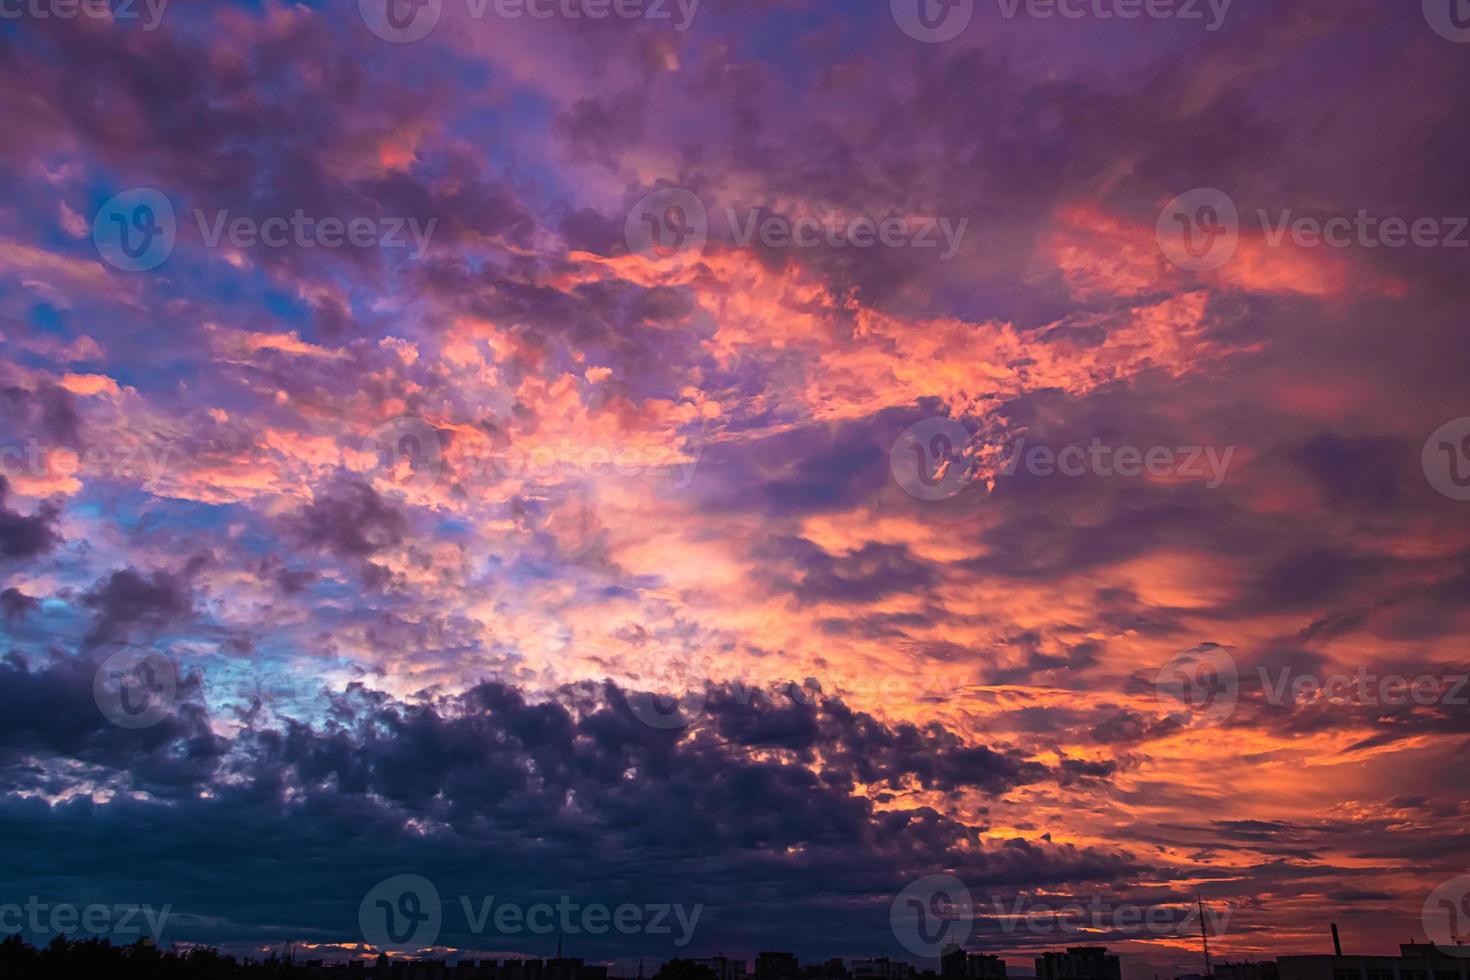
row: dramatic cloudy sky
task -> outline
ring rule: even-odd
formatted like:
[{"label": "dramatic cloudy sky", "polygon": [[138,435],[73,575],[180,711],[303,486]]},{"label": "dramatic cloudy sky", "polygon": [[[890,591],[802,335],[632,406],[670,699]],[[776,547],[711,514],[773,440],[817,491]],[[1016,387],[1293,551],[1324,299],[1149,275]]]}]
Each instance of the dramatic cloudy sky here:
[{"label": "dramatic cloudy sky", "polygon": [[[784,948],[815,956],[910,955],[889,925],[893,898],[914,879],[947,872],[967,884],[979,914],[969,943],[1027,965],[1034,949],[1093,940],[1133,954],[1139,976],[1198,964],[1189,938],[1024,927],[993,913],[1072,901],[1182,910],[1199,893],[1222,915],[1213,946],[1229,958],[1324,950],[1330,920],[1358,952],[1426,936],[1420,910],[1433,888],[1470,871],[1466,790],[1470,506],[1431,433],[1468,414],[1470,248],[1274,242],[1258,216],[1431,219],[1448,236],[1470,211],[1470,44],[1409,0],[1235,0],[1222,24],[1203,19],[1037,18],[980,0],[957,37],[925,42],[886,0],[703,0],[691,18],[504,18],[449,0],[429,35],[403,44],[377,37],[356,0],[174,3],[160,19],[38,18],[29,0],[0,23],[0,779],[0,901],[171,905],[167,938],[247,949],[290,939],[361,953],[360,902],[385,877],[422,874],[445,900],[438,950],[549,954],[553,938],[471,933],[458,900],[704,904],[691,945],[652,935],[577,937],[571,951],[597,961]],[[1170,261],[1170,200],[1200,187],[1220,190],[1239,208],[1239,241],[1224,264]],[[739,240],[748,216],[964,228],[937,246]],[[432,230],[423,245],[258,244],[214,229],[296,215]],[[105,662],[155,648],[176,673],[145,728],[115,724]],[[152,269],[100,247],[144,192],[176,210],[176,242]],[[1272,697],[1274,683],[1360,672],[1425,678],[1415,699]],[[1013,451],[1167,448],[1154,472],[1016,465]],[[636,251],[646,196],[668,220],[708,214],[708,241],[672,255]],[[1155,682],[1207,662],[1226,699],[1190,710]],[[638,691],[687,693],[675,725]],[[919,460],[963,431],[938,471]]]}]

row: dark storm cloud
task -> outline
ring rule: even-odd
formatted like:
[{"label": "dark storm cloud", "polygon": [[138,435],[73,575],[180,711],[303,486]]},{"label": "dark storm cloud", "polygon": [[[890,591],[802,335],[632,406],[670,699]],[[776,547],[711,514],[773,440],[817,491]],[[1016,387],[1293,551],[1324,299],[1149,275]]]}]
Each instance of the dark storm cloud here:
[{"label": "dark storm cloud", "polygon": [[[15,800],[5,804],[13,840],[44,848],[69,840],[41,866],[16,867],[40,888],[57,887],[73,869],[86,868],[91,890],[137,889],[134,899],[174,903],[179,937],[269,937],[286,928],[339,940],[352,935],[357,900],[378,879],[404,870],[427,874],[447,893],[530,895],[567,890],[582,899],[708,902],[713,929],[763,942],[794,917],[820,921],[835,895],[871,903],[870,911],[835,930],[827,941],[846,944],[886,920],[888,903],[914,868],[954,868],[969,881],[1009,884],[1110,879],[1134,866],[1115,852],[1019,840],[979,846],[974,829],[926,808],[881,810],[854,790],[857,782],[1000,793],[1039,780],[1105,775],[1099,767],[1077,765],[1056,774],[1007,750],[967,744],[938,726],[889,725],[808,690],[802,698],[738,698],[730,689],[714,692],[704,721],[685,734],[643,725],[614,686],[569,688],[564,701],[531,702],[517,689],[490,682],[418,712],[356,684],[334,698],[330,722],[246,729],[230,742],[209,736],[197,709],[188,704],[152,730],[112,731],[91,702],[91,672],[79,663],[61,662],[38,672],[13,659],[4,665],[8,701],[0,727],[0,747],[34,760],[19,780],[43,786],[66,760],[86,761],[106,780],[150,789],[157,803],[120,799],[108,807],[42,806]],[[718,917],[766,893],[788,895],[781,916]],[[136,841],[125,857],[99,862],[97,849],[123,837]],[[186,867],[159,860],[166,847],[208,857]],[[272,861],[292,868],[290,900],[276,875],[260,873]],[[813,873],[826,882],[818,895],[799,885]],[[410,828],[408,820],[437,827],[428,835]],[[648,951],[647,939],[635,936],[629,949]],[[594,950],[618,951],[614,940]]]},{"label": "dark storm cloud", "polygon": [[131,567],[113,573],[82,597],[82,604],[94,613],[94,623],[89,635],[93,641],[120,640],[130,642],[148,637],[168,627],[188,620],[193,614],[193,595],[187,577],[164,571],[156,571],[146,575]]},{"label": "dark storm cloud", "polygon": [[936,579],[936,569],[917,559],[904,546],[870,543],[853,553],[833,556],[803,539],[769,542],[764,557],[776,558],[790,568],[792,592],[803,602],[829,602],[866,603],[897,592],[907,592],[932,585]]},{"label": "dark storm cloud", "polygon": [[62,759],[81,764],[106,784],[120,778],[141,791],[170,795],[192,792],[215,775],[224,746],[209,732],[207,716],[193,699],[198,688],[189,677],[181,678],[173,711],[155,726],[136,730],[118,727],[105,716],[94,697],[94,681],[99,664],[64,657],[47,666],[32,667],[25,658],[13,653],[0,660],[0,710],[6,719],[0,726],[0,767],[8,792],[29,791],[55,792],[66,784],[66,776],[52,765]]},{"label": "dark storm cloud", "polygon": [[398,508],[377,494],[371,486],[351,479],[342,479],[324,489],[307,505],[288,518],[288,526],[302,544],[343,558],[360,559],[401,544],[409,530],[408,520]]},{"label": "dark storm cloud", "polygon": [[7,623],[13,623],[22,619],[39,608],[39,601],[15,588],[8,588],[0,592],[0,614]]},{"label": "dark storm cloud", "polygon": [[9,485],[4,476],[0,476],[0,560],[17,562],[36,557],[49,551],[62,540],[54,528],[60,516],[59,506],[49,503],[44,503],[27,516],[5,506]]},{"label": "dark storm cloud", "polygon": [[9,436],[13,438],[20,436],[33,437],[47,443],[75,444],[79,436],[80,420],[72,393],[55,385],[42,383],[32,388],[9,386],[0,387],[0,402]]}]

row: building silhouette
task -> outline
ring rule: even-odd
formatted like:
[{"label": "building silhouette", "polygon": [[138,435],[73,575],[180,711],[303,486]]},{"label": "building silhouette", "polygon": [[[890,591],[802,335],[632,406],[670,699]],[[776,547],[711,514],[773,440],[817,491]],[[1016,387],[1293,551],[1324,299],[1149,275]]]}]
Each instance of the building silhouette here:
[{"label": "building silhouette", "polygon": [[941,980],[1004,980],[1007,976],[1006,962],[997,955],[969,953],[959,946],[952,943],[942,951],[940,957],[941,968],[940,973]]},{"label": "building silhouette", "polygon": [[1266,961],[1258,962],[1244,961],[1236,963],[1222,961],[1214,964],[1214,980],[1279,980],[1279,967],[1275,961]]},{"label": "building silhouette", "polygon": [[758,952],[755,962],[755,980],[796,980],[800,972],[799,962],[795,954],[788,952]]},{"label": "building silhouette", "polygon": [[1068,947],[1065,952],[1049,952],[1035,959],[1037,980],[1121,980],[1121,967],[1119,957],[1109,953],[1105,947]]},{"label": "building silhouette", "polygon": [[1455,954],[1430,944],[1409,943],[1400,945],[1400,956],[1346,955],[1339,954],[1278,956],[1279,980],[1470,980],[1470,957]]}]

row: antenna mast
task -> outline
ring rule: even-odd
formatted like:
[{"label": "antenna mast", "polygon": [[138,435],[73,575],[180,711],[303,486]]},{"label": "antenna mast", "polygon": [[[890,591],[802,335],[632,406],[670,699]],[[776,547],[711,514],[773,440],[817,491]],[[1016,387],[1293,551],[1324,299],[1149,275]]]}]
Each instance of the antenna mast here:
[{"label": "antenna mast", "polygon": [[1214,976],[1208,941],[1208,930],[1201,895],[1197,892],[1197,899],[1201,923],[1201,930],[1205,967],[1205,974],[1206,978]]}]

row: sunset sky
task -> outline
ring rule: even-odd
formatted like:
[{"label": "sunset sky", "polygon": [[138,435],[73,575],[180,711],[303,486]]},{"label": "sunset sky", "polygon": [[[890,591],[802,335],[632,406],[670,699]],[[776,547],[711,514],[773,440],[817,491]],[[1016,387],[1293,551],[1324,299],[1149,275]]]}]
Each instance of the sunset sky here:
[{"label": "sunset sky", "polygon": [[[330,957],[373,954],[358,908],[383,879],[410,873],[433,881],[445,907],[434,955],[551,955],[556,937],[474,933],[460,900],[702,905],[690,944],[655,935],[566,936],[567,952],[603,963],[789,948],[805,959],[886,955],[922,963],[894,932],[895,896],[924,875],[958,877],[976,905],[968,943],[1027,969],[1038,950],[1093,943],[1128,954],[1135,978],[1201,969],[1198,936],[1029,927],[1000,913],[1063,905],[1213,910],[1217,958],[1328,951],[1335,921],[1350,952],[1386,953],[1426,936],[1425,899],[1470,869],[1470,606],[1470,230],[1470,35],[1430,0],[1253,0],[1197,5],[1201,16],[1101,16],[1121,0],[1075,2],[1076,17],[1039,17],[1032,2],[908,0],[668,0],[641,14],[513,16],[470,0],[430,0],[410,36],[381,18],[384,0],[132,3],[132,16],[37,16],[52,0],[6,0],[0,49],[0,902],[172,906],[164,938],[248,952],[295,939]],[[147,724],[120,724],[106,685],[142,651],[163,658]],[[1423,696],[1387,698],[1377,680],[1340,698],[1280,695],[1298,681],[1396,674]],[[1225,701],[1182,704],[1166,679],[1204,666]],[[1336,241],[1295,233],[1301,219],[1352,228]],[[1393,244],[1387,217],[1424,232]],[[935,10],[958,32],[933,37]],[[1177,216],[1200,234],[1170,239]]]}]

